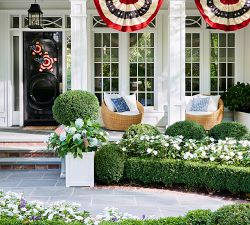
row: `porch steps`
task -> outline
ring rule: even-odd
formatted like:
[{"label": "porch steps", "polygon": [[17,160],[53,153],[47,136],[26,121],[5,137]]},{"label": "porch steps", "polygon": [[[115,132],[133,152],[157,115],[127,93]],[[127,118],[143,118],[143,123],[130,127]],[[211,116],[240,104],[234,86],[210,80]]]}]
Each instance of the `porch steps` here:
[{"label": "porch steps", "polygon": [[60,169],[61,163],[61,159],[53,152],[47,150],[45,143],[41,142],[0,142],[0,170],[43,170],[56,169]]}]

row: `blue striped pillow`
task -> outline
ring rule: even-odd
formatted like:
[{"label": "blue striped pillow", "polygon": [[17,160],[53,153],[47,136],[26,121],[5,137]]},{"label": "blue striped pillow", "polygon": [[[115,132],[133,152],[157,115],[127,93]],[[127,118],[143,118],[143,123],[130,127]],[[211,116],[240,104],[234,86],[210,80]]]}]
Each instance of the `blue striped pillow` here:
[{"label": "blue striped pillow", "polygon": [[117,112],[121,112],[130,111],[130,110],[126,102],[123,97],[119,98],[111,98],[111,100]]},{"label": "blue striped pillow", "polygon": [[198,111],[207,112],[209,104],[210,97],[206,97],[208,98],[194,98],[192,102],[191,110],[189,111]]}]

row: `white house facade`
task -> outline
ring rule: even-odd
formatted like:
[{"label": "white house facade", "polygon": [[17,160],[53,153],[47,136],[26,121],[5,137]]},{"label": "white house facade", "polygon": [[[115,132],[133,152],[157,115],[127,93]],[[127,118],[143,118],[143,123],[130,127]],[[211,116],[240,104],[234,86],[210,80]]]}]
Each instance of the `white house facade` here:
[{"label": "white house facade", "polygon": [[[123,95],[136,94],[138,99],[145,107],[145,116],[143,122],[159,126],[166,126],[180,120],[185,119],[185,95],[204,94],[219,94],[226,90],[238,81],[243,82],[250,82],[250,26],[234,32],[225,32],[212,29],[207,26],[192,0],[166,0],[154,21],[146,28],[137,32],[125,33],[108,28],[100,17],[91,0],[44,0],[38,1],[44,14],[44,29],[31,29],[27,27],[27,11],[32,2],[25,0],[0,0],[0,126],[19,126],[52,123],[51,104],[55,96],[67,90],[86,90],[95,93],[101,103],[104,92],[117,93]],[[43,53],[48,54],[51,65],[47,66],[45,71],[41,66],[40,71],[44,76],[37,76],[34,66],[39,60],[39,53],[35,47],[40,44],[47,46]],[[232,119],[231,112],[226,112],[225,119]],[[49,75],[45,72],[49,70]]]}]

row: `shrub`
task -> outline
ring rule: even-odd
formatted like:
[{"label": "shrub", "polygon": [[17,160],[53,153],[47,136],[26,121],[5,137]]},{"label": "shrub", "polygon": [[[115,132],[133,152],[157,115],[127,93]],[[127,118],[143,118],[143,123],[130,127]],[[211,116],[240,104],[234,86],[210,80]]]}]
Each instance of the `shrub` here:
[{"label": "shrub", "polygon": [[246,140],[250,141],[250,133],[248,133],[242,137],[241,140]]},{"label": "shrub", "polygon": [[250,112],[250,84],[247,84],[238,82],[236,85],[230,88],[225,92],[221,95],[222,98],[226,107],[228,107],[231,111],[235,111]]},{"label": "shrub", "polygon": [[248,129],[242,124],[235,122],[224,122],[220,124],[219,124],[212,128],[209,132],[209,136],[212,137],[217,140],[224,140],[227,138],[233,138],[237,140],[239,140],[244,136],[248,134]]},{"label": "shrub", "polygon": [[192,210],[194,211],[189,211],[186,216],[186,218],[188,222],[188,224],[193,225],[205,225],[209,224],[209,221],[212,215],[212,214],[211,210]]},{"label": "shrub", "polygon": [[125,158],[124,160],[124,155],[119,146],[115,144],[107,144],[109,145],[104,145],[100,150],[96,152],[95,159],[95,177],[98,182],[108,184],[113,183],[117,183],[122,178],[124,169],[124,164]]},{"label": "shrub", "polygon": [[206,132],[204,128],[199,124],[193,121],[180,121],[178,122],[177,122],[167,128],[165,134],[171,136],[178,136],[182,135],[184,138],[185,139],[194,139],[199,140],[203,139],[206,135]]},{"label": "shrub", "polygon": [[70,122],[72,122],[79,118],[86,119],[84,118],[88,117],[93,120],[94,120],[98,119],[99,105],[99,103],[97,97],[91,93],[90,93],[86,91],[75,90],[73,91],[68,91],[64,93],[57,97],[52,108],[54,118],[58,123],[66,125],[70,125]]},{"label": "shrub", "polygon": [[185,186],[191,188],[205,188],[220,191],[224,191],[226,190],[232,193],[250,193],[250,167],[239,167],[224,165],[219,165],[215,163],[196,162],[172,160],[143,159],[139,158],[130,158],[125,163],[124,178],[131,182],[135,182],[146,185],[162,185],[170,187],[173,185]]},{"label": "shrub", "polygon": [[127,129],[123,135],[123,139],[128,139],[132,138],[136,135],[142,136],[141,135],[155,136],[160,135],[160,131],[155,127],[151,125],[147,124],[135,124],[133,125],[132,125]]},{"label": "shrub", "polygon": [[235,205],[231,205],[225,206],[219,209],[215,212],[214,212],[212,216],[210,225],[249,225],[250,223],[250,204],[237,204]]}]

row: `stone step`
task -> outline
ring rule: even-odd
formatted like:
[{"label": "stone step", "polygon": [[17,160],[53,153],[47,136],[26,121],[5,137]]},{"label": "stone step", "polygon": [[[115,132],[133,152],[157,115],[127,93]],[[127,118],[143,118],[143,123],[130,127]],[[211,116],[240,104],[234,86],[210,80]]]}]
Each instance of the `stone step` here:
[{"label": "stone step", "polygon": [[61,163],[61,159],[57,157],[3,157],[1,158],[0,159],[0,169],[5,170],[13,170],[11,169],[18,170],[31,170],[38,169],[42,170],[55,169],[60,169]]}]

